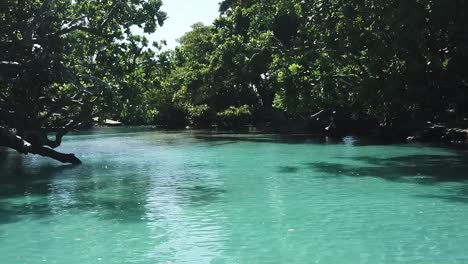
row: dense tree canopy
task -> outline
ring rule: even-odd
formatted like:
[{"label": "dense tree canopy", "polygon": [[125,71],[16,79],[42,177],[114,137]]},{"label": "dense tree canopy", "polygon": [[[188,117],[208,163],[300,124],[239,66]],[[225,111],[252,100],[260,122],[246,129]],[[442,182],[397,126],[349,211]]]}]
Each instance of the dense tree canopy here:
[{"label": "dense tree canopy", "polygon": [[191,31],[180,37],[178,48],[158,53],[158,45],[151,47],[144,36],[135,35],[132,26],[138,26],[146,33],[152,33],[165,19],[160,0],[103,1],[73,0],[9,1],[1,4],[0,52],[0,143],[24,153],[37,153],[77,163],[74,156],[59,157],[50,150],[60,144],[61,137],[69,130],[91,124],[93,117],[112,117],[129,124],[143,124],[182,127],[186,126],[207,127],[214,125],[230,128],[238,128],[248,124],[276,124],[294,120],[309,122],[315,121],[318,113],[336,113],[344,120],[364,121],[381,128],[404,128],[408,130],[426,123],[447,121],[450,115],[460,117],[468,113],[468,33],[467,2],[463,0],[310,0],[261,0],[257,1],[225,0],[220,3],[220,15],[212,25],[194,24]]},{"label": "dense tree canopy", "polygon": [[[137,111],[130,101],[136,102],[142,86],[151,82],[152,65],[156,63],[153,52],[147,48],[148,42],[144,37],[132,34],[131,26],[141,27],[147,33],[152,33],[165,20],[165,14],[159,10],[162,3],[158,0],[134,0],[130,1],[52,0],[19,1],[9,0],[0,4],[0,73],[0,143],[23,153],[32,153],[50,156],[64,162],[79,163],[78,159],[72,155],[63,155],[51,149],[60,145],[62,136],[70,130],[88,125],[92,122],[92,117],[99,117],[105,114],[118,114],[115,109],[125,108],[123,115],[129,111]],[[55,136],[54,140],[50,139],[50,135]]]},{"label": "dense tree canopy", "polygon": [[317,1],[276,0],[246,1],[227,0],[220,3],[220,15],[211,26],[194,25],[193,30],[182,37],[173,59],[173,70],[170,75],[174,102],[185,106],[187,120],[198,121],[192,117],[205,113],[204,123],[227,124],[223,118],[229,115],[238,120],[237,125],[253,122],[267,122],[287,118],[307,120],[319,111],[339,111],[345,119],[366,120],[384,128],[392,128],[447,120],[447,112],[463,115],[467,113],[468,89],[467,70],[468,54],[466,1],[435,1],[431,0],[411,1],[394,0],[390,1],[347,1],[339,0]]}]

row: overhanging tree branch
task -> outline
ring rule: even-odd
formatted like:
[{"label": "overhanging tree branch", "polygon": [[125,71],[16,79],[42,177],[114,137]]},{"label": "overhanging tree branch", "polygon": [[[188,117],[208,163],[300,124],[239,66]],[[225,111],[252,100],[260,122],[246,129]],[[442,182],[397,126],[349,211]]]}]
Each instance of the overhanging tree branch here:
[{"label": "overhanging tree branch", "polygon": [[8,147],[17,150],[19,153],[26,154],[30,153],[52,158],[63,163],[69,163],[77,165],[77,164],[81,164],[81,161],[73,154],[60,153],[50,148],[42,146],[33,145],[15,134],[12,130],[5,128],[7,127],[0,126],[0,145]]}]

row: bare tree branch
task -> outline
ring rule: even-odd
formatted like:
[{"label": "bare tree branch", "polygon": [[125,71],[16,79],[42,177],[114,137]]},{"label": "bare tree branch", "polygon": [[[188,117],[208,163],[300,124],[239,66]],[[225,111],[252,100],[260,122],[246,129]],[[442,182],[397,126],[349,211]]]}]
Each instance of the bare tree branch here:
[{"label": "bare tree branch", "polygon": [[79,77],[96,81],[104,85],[118,103],[121,104],[120,98],[118,98],[118,97],[114,90],[108,83],[97,77],[92,75],[84,74],[82,75],[79,76]]},{"label": "bare tree branch", "polygon": [[104,27],[112,17],[117,10],[117,7],[121,5],[123,5],[122,1],[117,1],[119,2],[116,2],[113,6],[106,19],[101,23],[100,28],[104,28]]},{"label": "bare tree branch", "polygon": [[40,7],[35,13],[31,22],[29,25],[29,27],[26,31],[23,37],[24,37],[25,41],[29,43],[32,39],[35,31],[41,23],[39,23],[40,18],[41,20],[42,15],[46,10],[50,4],[53,0],[44,0]]},{"label": "bare tree branch", "polygon": [[44,1],[41,6],[37,11],[35,14],[32,22],[31,25],[36,26],[38,24],[38,20],[41,16],[46,10],[49,5],[53,0],[44,0]]},{"label": "bare tree branch", "polygon": [[45,133],[44,135],[42,144],[50,147],[54,149],[61,145],[62,137],[68,133],[68,130],[63,130],[61,131],[56,133],[55,136],[55,140],[50,140],[47,136]]},{"label": "bare tree branch", "polygon": [[[16,150],[21,153],[26,154],[30,153],[52,158],[59,161],[63,163],[81,164],[81,161],[73,154],[67,154],[58,152],[50,148],[41,146],[35,146],[18,136],[13,132],[5,127],[0,126],[0,145],[8,147]],[[61,135],[59,138],[61,139]]]},{"label": "bare tree branch", "polygon": [[68,23],[67,22],[67,27],[70,27],[74,25],[84,19],[88,17],[86,15],[82,15],[84,16],[81,16],[72,20]]},{"label": "bare tree branch", "polygon": [[105,33],[104,35],[101,29],[97,28],[92,28],[80,25],[75,25],[61,30],[52,34],[54,36],[59,36],[64,35],[77,30],[89,33],[93,35],[104,37],[106,37]]},{"label": "bare tree branch", "polygon": [[0,61],[0,66],[18,67],[20,66],[20,63],[12,61]]},{"label": "bare tree branch", "polygon": [[81,83],[76,75],[69,69],[64,66],[65,65],[60,64],[60,68],[61,66],[64,74],[65,80],[76,86],[78,88],[83,92],[89,95],[93,95],[93,93],[92,93],[85,88]]}]

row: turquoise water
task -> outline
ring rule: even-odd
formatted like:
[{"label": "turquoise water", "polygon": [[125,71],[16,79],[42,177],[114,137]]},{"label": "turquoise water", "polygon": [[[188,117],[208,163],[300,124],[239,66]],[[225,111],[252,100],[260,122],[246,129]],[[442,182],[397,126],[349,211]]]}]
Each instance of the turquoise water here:
[{"label": "turquoise water", "polygon": [[387,263],[468,263],[468,152],[449,149],[411,145],[373,145],[347,138],[338,142],[302,137],[285,137],[266,135],[207,134],[190,132],[174,133],[125,129],[106,129],[67,137],[60,150],[76,153],[85,164],[78,166],[66,166],[37,156],[20,156],[10,151],[0,150],[0,264],[37,263],[240,263],[370,263],[374,264]]}]

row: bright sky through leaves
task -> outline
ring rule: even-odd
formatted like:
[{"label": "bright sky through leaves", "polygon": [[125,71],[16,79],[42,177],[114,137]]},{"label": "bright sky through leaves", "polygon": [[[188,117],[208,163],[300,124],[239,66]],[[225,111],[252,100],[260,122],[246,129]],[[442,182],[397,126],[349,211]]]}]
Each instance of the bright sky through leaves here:
[{"label": "bright sky through leaves", "polygon": [[166,40],[167,42],[165,49],[169,48],[170,49],[174,48],[177,44],[176,38],[177,39],[187,32],[191,30],[191,25],[197,22],[202,22],[206,25],[210,25],[218,15],[219,3],[220,0],[163,0],[163,5],[162,10],[168,14],[168,18],[165,22],[163,27],[158,29],[150,38],[150,42],[155,41]]}]

